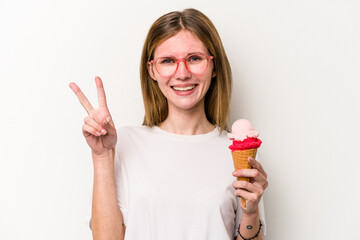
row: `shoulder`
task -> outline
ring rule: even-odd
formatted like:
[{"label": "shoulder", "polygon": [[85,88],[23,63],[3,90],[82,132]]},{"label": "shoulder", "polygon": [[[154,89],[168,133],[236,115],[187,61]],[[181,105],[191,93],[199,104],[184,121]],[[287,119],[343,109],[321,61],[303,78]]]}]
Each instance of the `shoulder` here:
[{"label": "shoulder", "polygon": [[126,134],[138,131],[140,131],[144,130],[145,126],[123,126],[116,128],[118,135],[119,133],[123,134]]},{"label": "shoulder", "polygon": [[116,128],[118,136],[119,135],[128,134],[145,133],[151,131],[151,128],[146,126],[140,125],[138,126],[123,126]]},{"label": "shoulder", "polygon": [[217,128],[219,133],[219,137],[225,138],[228,139],[228,135],[230,133],[226,130],[222,130],[222,132],[218,126]]},{"label": "shoulder", "polygon": [[117,129],[117,133],[118,139],[119,141],[123,140],[128,141],[132,139],[141,139],[149,137],[152,132],[153,134],[153,130],[151,127],[145,126],[123,126],[118,128]]},{"label": "shoulder", "polygon": [[217,140],[222,141],[229,142],[228,131],[224,130],[221,131],[219,127],[217,127],[217,132],[216,136]]},{"label": "shoulder", "polygon": [[151,128],[150,128],[146,126],[123,126],[116,128],[117,132],[117,138],[116,151],[121,153],[124,154],[127,152],[131,151],[131,149],[135,149],[144,144],[144,142],[148,142],[151,137]]}]

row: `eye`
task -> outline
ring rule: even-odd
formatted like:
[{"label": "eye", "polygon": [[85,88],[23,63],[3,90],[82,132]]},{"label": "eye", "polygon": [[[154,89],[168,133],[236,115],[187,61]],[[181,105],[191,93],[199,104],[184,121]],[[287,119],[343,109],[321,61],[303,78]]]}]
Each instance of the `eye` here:
[{"label": "eye", "polygon": [[187,61],[190,62],[198,62],[203,60],[203,57],[201,56],[196,55],[193,55],[189,56],[189,57]]},{"label": "eye", "polygon": [[175,61],[171,58],[160,58],[158,61],[159,64],[173,64]]}]

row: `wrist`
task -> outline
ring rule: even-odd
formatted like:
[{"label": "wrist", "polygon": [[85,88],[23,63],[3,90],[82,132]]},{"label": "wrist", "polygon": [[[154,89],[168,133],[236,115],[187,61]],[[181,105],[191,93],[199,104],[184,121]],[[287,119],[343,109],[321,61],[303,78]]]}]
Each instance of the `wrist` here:
[{"label": "wrist", "polygon": [[249,220],[252,219],[257,219],[257,218],[259,215],[259,209],[260,208],[256,207],[257,208],[251,211],[246,211],[246,209],[243,209],[242,214],[242,218],[249,219]]},{"label": "wrist", "polygon": [[240,230],[241,226],[241,224],[238,229],[238,233],[241,238],[241,239],[245,240],[249,240],[258,239],[259,235],[261,240],[262,238],[263,240],[263,236],[261,232],[262,224],[261,220],[259,220],[259,226],[257,231],[256,234],[251,235],[253,236],[244,236],[242,235]]},{"label": "wrist", "polygon": [[237,230],[241,238],[240,239],[248,240],[251,239],[257,239],[257,236],[258,238],[261,227],[261,223],[258,208],[251,212],[242,212],[241,221],[240,225],[238,226],[238,230]]},{"label": "wrist", "polygon": [[92,149],[91,153],[93,158],[101,160],[102,159],[106,159],[110,158],[114,156],[115,150],[114,148],[110,148],[106,150],[101,153],[95,153]]},{"label": "wrist", "polygon": [[114,160],[115,153],[115,149],[114,148],[110,148],[112,149],[109,149],[100,154],[96,154],[95,152],[91,151],[94,166],[99,165],[108,165],[109,163],[113,164]]}]

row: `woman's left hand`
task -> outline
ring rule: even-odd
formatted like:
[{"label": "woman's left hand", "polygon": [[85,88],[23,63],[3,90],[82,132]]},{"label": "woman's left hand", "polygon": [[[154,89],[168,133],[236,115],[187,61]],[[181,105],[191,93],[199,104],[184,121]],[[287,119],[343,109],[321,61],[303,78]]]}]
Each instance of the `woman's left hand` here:
[{"label": "woman's left hand", "polygon": [[254,213],[258,211],[258,205],[261,198],[264,192],[268,185],[267,175],[260,163],[251,157],[250,156],[248,160],[253,169],[243,169],[237,170],[233,172],[233,176],[238,177],[249,177],[251,182],[243,181],[234,181],[232,186],[236,189],[235,191],[235,195],[244,198],[246,201],[246,206],[245,208],[240,204],[245,214],[250,214]]}]

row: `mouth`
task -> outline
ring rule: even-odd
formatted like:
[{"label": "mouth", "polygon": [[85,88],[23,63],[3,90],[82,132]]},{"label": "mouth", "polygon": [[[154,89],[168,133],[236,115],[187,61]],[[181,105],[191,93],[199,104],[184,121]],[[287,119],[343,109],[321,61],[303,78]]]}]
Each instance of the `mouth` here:
[{"label": "mouth", "polygon": [[193,84],[195,85],[180,86],[171,86],[171,88],[175,90],[177,92],[185,92],[193,90],[198,84]]}]

